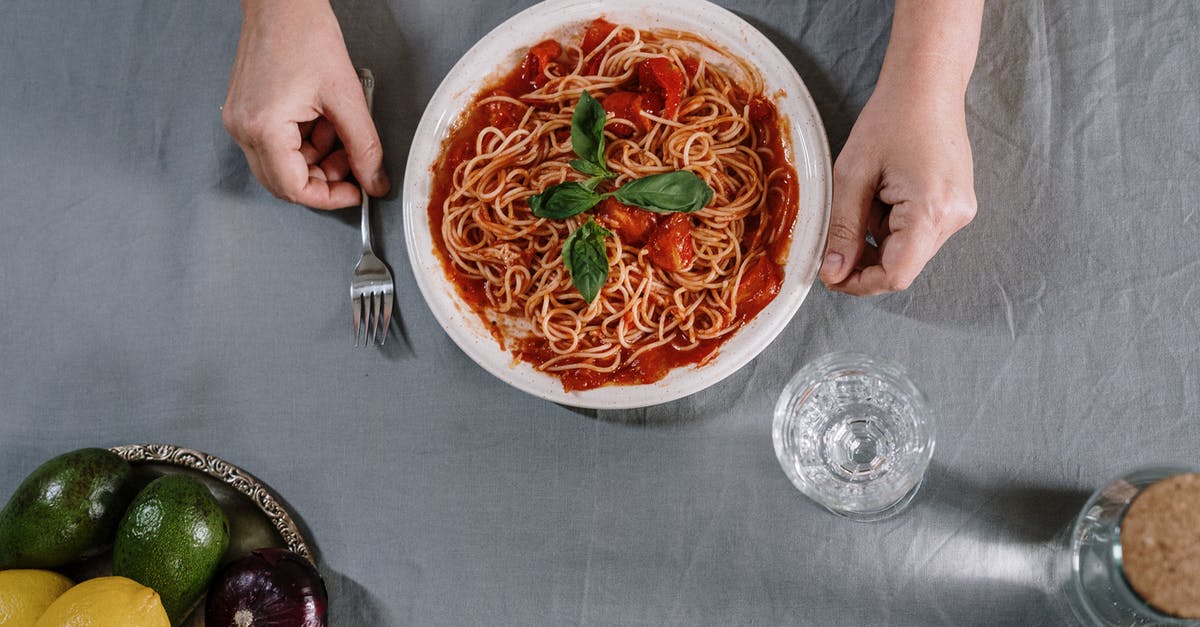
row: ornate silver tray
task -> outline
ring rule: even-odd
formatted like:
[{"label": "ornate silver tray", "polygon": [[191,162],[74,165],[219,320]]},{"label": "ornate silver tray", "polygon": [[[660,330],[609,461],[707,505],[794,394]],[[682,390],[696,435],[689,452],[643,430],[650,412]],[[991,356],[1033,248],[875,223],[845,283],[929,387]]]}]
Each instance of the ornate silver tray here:
[{"label": "ornate silver tray", "polygon": [[[208,487],[226,515],[230,524],[230,544],[224,558],[227,562],[243,557],[255,549],[267,547],[286,548],[314,562],[309,546],[294,518],[277,495],[262,482],[246,471],[220,458],[198,450],[163,444],[132,444],[109,448],[115,453],[130,462],[134,469],[135,481],[145,484],[164,474],[188,474],[202,481]],[[103,575],[109,567],[108,559],[94,560],[89,572],[75,574],[77,579]],[[203,599],[197,608],[181,627],[204,627]]]},{"label": "ornate silver tray", "polygon": [[[230,518],[232,538],[229,555],[235,557],[252,549],[279,545],[313,561],[313,556],[293,517],[285,508],[278,497],[262,482],[246,471],[220,458],[198,450],[163,444],[132,444],[109,448],[131,463],[142,474],[151,474],[150,479],[162,474],[177,473],[181,469],[193,471],[208,485]],[[273,543],[245,547],[246,551],[238,552],[239,536],[244,537],[239,531],[251,531],[238,523],[254,523],[253,517],[243,515],[256,513],[262,515],[278,536]],[[239,496],[249,500],[258,512],[244,512],[244,503],[232,496]],[[262,533],[251,534],[266,541]],[[253,528],[262,525],[248,525]]]}]

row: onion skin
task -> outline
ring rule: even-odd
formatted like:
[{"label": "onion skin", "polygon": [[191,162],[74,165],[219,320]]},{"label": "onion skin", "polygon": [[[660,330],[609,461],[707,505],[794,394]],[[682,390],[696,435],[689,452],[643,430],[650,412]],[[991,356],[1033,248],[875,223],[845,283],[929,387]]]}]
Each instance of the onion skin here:
[{"label": "onion skin", "polygon": [[253,550],[250,555],[228,565],[213,582],[209,590],[205,610],[205,624],[210,627],[326,627],[327,595],[324,583],[319,574],[308,560],[288,550],[273,548]]}]

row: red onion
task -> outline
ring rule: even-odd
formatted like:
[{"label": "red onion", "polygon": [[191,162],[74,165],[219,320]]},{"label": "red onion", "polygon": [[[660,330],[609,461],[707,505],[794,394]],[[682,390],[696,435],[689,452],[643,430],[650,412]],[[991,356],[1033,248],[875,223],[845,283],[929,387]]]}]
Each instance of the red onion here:
[{"label": "red onion", "polygon": [[318,572],[308,560],[288,550],[273,548],[253,550],[250,555],[228,565],[216,578],[209,590],[205,610],[205,625],[221,627],[326,627],[327,596],[325,586]]}]

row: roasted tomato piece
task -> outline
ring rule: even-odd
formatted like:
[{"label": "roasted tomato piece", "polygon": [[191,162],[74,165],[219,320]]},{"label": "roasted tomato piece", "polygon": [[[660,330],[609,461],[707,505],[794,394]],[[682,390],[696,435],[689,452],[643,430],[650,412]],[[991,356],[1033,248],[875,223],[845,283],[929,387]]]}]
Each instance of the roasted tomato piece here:
[{"label": "roasted tomato piece", "polygon": [[765,256],[760,256],[744,272],[741,278],[736,299],[737,304],[744,309],[740,315],[747,316],[753,316],[774,298],[779,292],[783,277],[780,267]]},{"label": "roasted tomato piece", "polygon": [[622,204],[614,198],[610,197],[602,202],[598,208],[594,211],[594,215],[601,224],[615,233],[624,245],[641,245],[645,243],[649,235],[658,223],[658,216],[652,212]]},{"label": "roasted tomato piece", "polygon": [[[585,31],[581,47],[582,51],[585,56],[597,50],[607,37],[616,29],[616,25],[607,21],[602,18],[598,18],[591,23]],[[592,75],[596,73],[604,56],[604,51],[600,50],[584,67],[584,74]],[[606,48],[618,43],[632,41],[632,34],[627,30],[620,33],[610,42]]]},{"label": "roasted tomato piece", "polygon": [[608,128],[619,137],[629,137],[638,131],[645,132],[649,130],[652,124],[650,120],[642,115],[642,111],[650,111],[646,107],[645,100],[642,94],[624,91],[613,93],[606,97],[602,104],[606,111],[616,117],[634,122],[634,127],[623,123],[611,123]]},{"label": "roasted tomato piece", "polygon": [[662,116],[665,108],[665,101],[661,93],[654,92],[646,92],[642,94],[642,110],[649,113]]},{"label": "roasted tomato piece", "polygon": [[689,269],[694,262],[695,254],[690,219],[686,214],[673,213],[665,220],[659,222],[649,235],[647,246],[649,260],[659,268],[668,271],[681,271]]},{"label": "roasted tomato piece", "polygon": [[776,109],[773,103],[766,99],[760,96],[755,96],[749,103],[749,118],[752,122],[760,124],[775,119],[776,115]]},{"label": "roasted tomato piece", "polygon": [[661,95],[664,102],[663,115],[668,118],[674,118],[678,113],[685,85],[685,77],[682,71],[675,66],[673,62],[665,57],[655,57],[639,62],[638,67],[639,83],[643,91]]},{"label": "roasted tomato piece", "polygon": [[556,59],[562,54],[562,47],[560,43],[553,39],[549,39],[541,42],[532,47],[529,54],[534,56],[539,59],[543,66]]},{"label": "roasted tomato piece", "polygon": [[562,46],[556,40],[545,40],[531,48],[522,64],[522,81],[526,81],[533,88],[541,87],[549,80],[545,74],[545,68],[562,54]]},{"label": "roasted tomato piece", "polygon": [[588,27],[585,32],[581,46],[582,52],[587,55],[600,46],[603,42],[616,27],[616,25],[609,22],[602,18],[596,18]]}]

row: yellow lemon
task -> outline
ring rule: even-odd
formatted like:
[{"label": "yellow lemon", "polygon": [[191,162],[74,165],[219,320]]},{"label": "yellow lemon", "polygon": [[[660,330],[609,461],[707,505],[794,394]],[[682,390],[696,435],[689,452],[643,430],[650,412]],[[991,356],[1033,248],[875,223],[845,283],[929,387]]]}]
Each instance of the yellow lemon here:
[{"label": "yellow lemon", "polygon": [[73,582],[60,574],[43,570],[16,569],[0,571],[0,627],[34,627],[37,620],[51,603],[64,592],[73,586]]},{"label": "yellow lemon", "polygon": [[171,627],[157,592],[125,577],[102,577],[85,581],[68,590],[52,603],[36,623],[36,627]]}]

